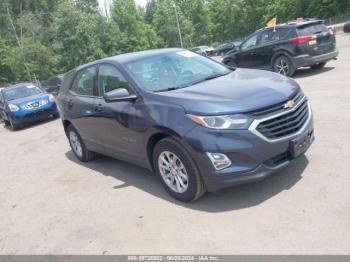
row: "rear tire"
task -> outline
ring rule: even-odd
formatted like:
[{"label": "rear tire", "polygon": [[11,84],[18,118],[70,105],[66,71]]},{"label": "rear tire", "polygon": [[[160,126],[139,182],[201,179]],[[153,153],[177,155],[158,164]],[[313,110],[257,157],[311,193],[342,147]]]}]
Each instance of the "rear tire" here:
[{"label": "rear tire", "polygon": [[273,67],[273,71],[280,74],[291,77],[292,76],[293,76],[296,70],[290,59],[286,56],[283,55],[278,57],[274,60]]},{"label": "rear tire", "polygon": [[87,162],[92,160],[95,156],[95,153],[87,149],[84,142],[79,134],[75,128],[71,125],[69,125],[67,129],[67,136],[71,147],[73,152],[78,159],[83,162]]},{"label": "rear tire", "polygon": [[195,164],[193,159],[184,147],[174,139],[170,138],[165,138],[158,142],[154,148],[153,157],[153,163],[156,174],[159,176],[162,184],[168,193],[173,197],[181,201],[186,202],[194,201],[201,197],[206,192],[206,188],[198,169]]},{"label": "rear tire", "polygon": [[323,62],[310,66],[312,70],[313,69],[320,69],[324,67],[327,63],[328,62]]}]

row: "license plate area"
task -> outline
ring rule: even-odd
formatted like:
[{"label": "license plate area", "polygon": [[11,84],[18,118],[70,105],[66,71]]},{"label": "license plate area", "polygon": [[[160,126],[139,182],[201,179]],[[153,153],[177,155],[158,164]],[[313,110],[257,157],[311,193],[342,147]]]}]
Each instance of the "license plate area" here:
[{"label": "license plate area", "polygon": [[299,156],[305,152],[310,146],[314,140],[314,136],[313,131],[310,131],[298,138],[291,140],[290,145],[290,152],[292,157],[295,158]]}]

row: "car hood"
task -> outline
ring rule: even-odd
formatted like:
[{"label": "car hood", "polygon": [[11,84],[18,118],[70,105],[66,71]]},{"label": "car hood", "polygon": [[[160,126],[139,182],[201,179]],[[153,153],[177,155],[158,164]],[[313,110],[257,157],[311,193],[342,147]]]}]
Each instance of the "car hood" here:
[{"label": "car hood", "polygon": [[8,101],[9,104],[19,104],[17,105],[25,104],[29,102],[35,102],[44,99],[48,99],[48,94],[44,93],[40,93],[42,94],[39,94],[31,96],[20,98],[13,100]]},{"label": "car hood", "polygon": [[266,71],[249,69],[236,69],[235,71],[227,75],[200,83],[189,87],[172,91],[156,93],[163,102],[181,105],[187,113],[202,115],[208,115],[227,114],[248,112],[286,101],[294,96],[300,89],[299,85],[292,79],[278,74]]}]

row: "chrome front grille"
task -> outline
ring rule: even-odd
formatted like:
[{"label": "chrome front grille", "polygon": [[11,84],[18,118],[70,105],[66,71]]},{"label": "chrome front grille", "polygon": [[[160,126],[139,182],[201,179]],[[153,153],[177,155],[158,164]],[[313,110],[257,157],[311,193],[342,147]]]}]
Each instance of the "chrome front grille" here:
[{"label": "chrome front grille", "polygon": [[274,117],[261,121],[256,127],[256,131],[263,135],[265,137],[272,140],[275,139],[279,139],[288,136],[292,135],[300,130],[304,125],[309,118],[310,113],[309,111],[308,100],[304,99],[295,106],[295,107],[284,114],[277,115]]},{"label": "chrome front grille", "polygon": [[[250,116],[257,117],[266,116],[271,114],[275,114],[281,112],[283,112],[285,109],[284,105],[288,100],[285,101],[280,103],[254,111],[249,113]],[[295,105],[297,104],[303,99],[304,95],[302,91],[299,91],[292,99]]]}]

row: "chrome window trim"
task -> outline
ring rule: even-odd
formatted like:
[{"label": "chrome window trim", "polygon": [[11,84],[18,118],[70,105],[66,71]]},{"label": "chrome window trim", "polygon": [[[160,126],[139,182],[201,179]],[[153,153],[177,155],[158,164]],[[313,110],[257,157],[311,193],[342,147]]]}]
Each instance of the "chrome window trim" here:
[{"label": "chrome window trim", "polygon": [[271,119],[276,118],[285,114],[295,111],[306,99],[307,101],[306,96],[304,96],[302,100],[299,101],[299,103],[289,110],[267,117],[259,119],[256,119],[253,121],[248,129],[249,131],[265,141],[270,143],[274,143],[279,142],[293,138],[303,133],[310,122],[312,118],[312,113],[310,104],[309,104],[307,100],[308,111],[309,114],[307,119],[303,126],[301,127],[299,131],[290,135],[275,139],[270,139],[266,137],[262,134],[256,129],[260,123]]}]

